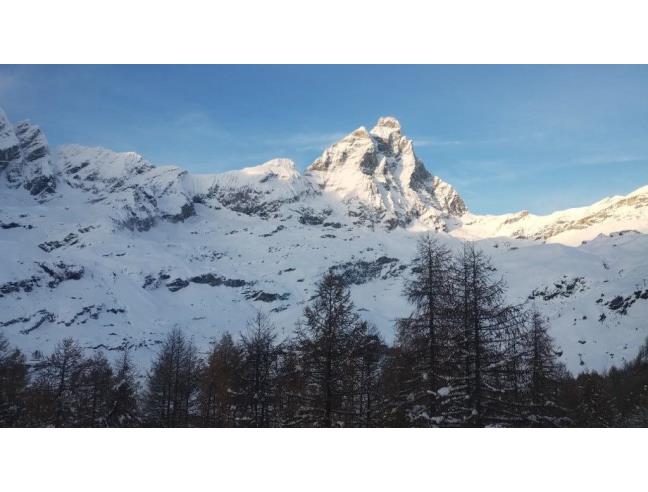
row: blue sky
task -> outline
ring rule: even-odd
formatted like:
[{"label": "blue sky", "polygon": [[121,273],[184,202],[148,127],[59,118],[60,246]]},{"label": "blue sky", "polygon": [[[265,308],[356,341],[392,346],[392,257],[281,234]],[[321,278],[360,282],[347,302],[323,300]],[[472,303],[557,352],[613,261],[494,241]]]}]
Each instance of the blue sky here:
[{"label": "blue sky", "polygon": [[139,152],[154,164],[177,164],[194,172],[216,172],[256,164],[275,157],[291,157],[302,170],[330,144],[361,125],[371,127],[382,114],[398,117],[406,135],[414,139],[416,152],[429,170],[455,186],[475,213],[499,213],[526,209],[539,213],[588,204],[610,194],[624,194],[648,183],[648,66],[458,66],[0,66],[0,105],[14,122],[27,118],[43,127],[52,146],[70,142]]}]

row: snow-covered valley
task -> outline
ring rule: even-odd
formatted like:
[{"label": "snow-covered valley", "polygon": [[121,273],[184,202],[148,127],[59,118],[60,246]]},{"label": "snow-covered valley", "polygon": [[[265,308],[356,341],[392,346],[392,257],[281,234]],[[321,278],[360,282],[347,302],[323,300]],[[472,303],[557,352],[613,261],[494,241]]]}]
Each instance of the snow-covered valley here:
[{"label": "snow-covered valley", "polygon": [[167,331],[178,325],[204,350],[226,330],[237,333],[258,308],[269,313],[283,336],[290,334],[320,275],[331,267],[346,279],[363,317],[374,323],[389,342],[394,336],[394,321],[410,311],[401,294],[419,236],[430,231],[454,249],[471,239],[492,258],[498,272],[506,279],[511,301],[534,303],[550,320],[551,332],[563,353],[562,359],[571,371],[602,370],[633,356],[648,334],[648,185],[626,196],[607,198],[590,206],[537,216],[524,212],[495,216],[473,215],[456,190],[426,169],[394,118],[382,118],[373,129],[359,128],[328,149],[302,174],[289,159],[277,159],[255,167],[213,175],[193,175],[176,166],[155,167],[137,154],[71,145],[52,151],[39,128],[26,122],[12,125],[0,109],[0,330],[28,354],[36,350],[49,352],[62,337],[75,336],[87,349],[118,350],[128,345],[141,365],[149,362]]}]

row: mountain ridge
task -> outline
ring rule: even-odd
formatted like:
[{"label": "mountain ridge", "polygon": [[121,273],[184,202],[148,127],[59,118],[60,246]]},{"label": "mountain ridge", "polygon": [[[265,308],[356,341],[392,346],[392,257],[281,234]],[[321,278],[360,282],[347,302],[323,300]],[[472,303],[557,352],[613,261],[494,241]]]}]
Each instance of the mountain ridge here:
[{"label": "mountain ridge", "polygon": [[[389,228],[413,226],[416,221],[434,230],[443,230],[463,239],[478,239],[501,236],[551,240],[571,229],[582,231],[609,218],[620,220],[619,214],[609,213],[624,204],[642,210],[648,205],[648,186],[643,186],[625,196],[607,197],[591,205],[539,215],[523,211],[494,215],[472,214],[459,194],[451,185],[429,172],[414,152],[413,143],[402,134],[400,122],[395,117],[381,117],[371,130],[359,127],[328,148],[302,174],[290,159],[274,159],[258,165],[220,173],[194,174],[178,166],[155,166],[136,152],[116,152],[100,147],[87,147],[74,144],[62,145],[53,156],[44,135],[38,126],[22,122],[12,127],[5,113],[0,109],[0,171],[10,187],[23,187],[40,200],[48,200],[56,193],[58,181],[63,180],[71,187],[101,195],[97,200],[105,200],[105,193],[123,193],[116,201],[116,221],[131,229],[147,230],[159,220],[180,221],[194,214],[194,203],[221,202],[244,213],[259,213],[266,217],[283,204],[325,193],[346,206],[348,214],[374,226],[378,222]],[[565,245],[590,239],[602,232],[616,232],[604,227],[588,235],[579,234],[577,239],[565,238]],[[639,219],[622,228],[644,230],[644,215],[634,215]],[[247,206],[237,206],[237,200],[252,202]],[[274,202],[269,195],[278,195]]]}]

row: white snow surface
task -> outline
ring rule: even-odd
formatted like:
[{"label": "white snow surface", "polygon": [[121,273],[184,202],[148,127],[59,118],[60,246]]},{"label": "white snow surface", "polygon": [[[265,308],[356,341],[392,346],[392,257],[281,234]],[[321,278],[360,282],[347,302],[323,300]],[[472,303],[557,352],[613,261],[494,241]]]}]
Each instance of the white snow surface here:
[{"label": "white snow surface", "polygon": [[[506,278],[510,301],[534,304],[547,316],[564,361],[570,371],[603,370],[634,356],[648,333],[648,185],[626,196],[609,197],[592,205],[541,216],[522,212],[500,216],[481,216],[470,213],[454,188],[427,171],[395,118],[382,118],[370,132],[361,127],[328,149],[302,174],[289,159],[276,159],[257,166],[219,174],[193,175],[176,166],[154,166],[138,154],[68,145],[44,157],[56,179],[56,189],[45,201],[10,183],[1,158],[18,145],[15,129],[0,112],[0,330],[30,355],[35,349],[48,353],[63,336],[74,336],[87,348],[115,352],[128,345],[144,369],[169,329],[180,325],[204,352],[225,330],[237,334],[257,308],[269,313],[282,337],[289,336],[314,291],[314,283],[331,265],[346,277],[361,315],[375,324],[388,341],[393,341],[394,321],[410,312],[401,294],[418,237],[430,231],[451,248],[459,248],[465,239],[473,240],[492,258],[498,274]],[[13,160],[11,166],[33,166],[33,161]]]}]

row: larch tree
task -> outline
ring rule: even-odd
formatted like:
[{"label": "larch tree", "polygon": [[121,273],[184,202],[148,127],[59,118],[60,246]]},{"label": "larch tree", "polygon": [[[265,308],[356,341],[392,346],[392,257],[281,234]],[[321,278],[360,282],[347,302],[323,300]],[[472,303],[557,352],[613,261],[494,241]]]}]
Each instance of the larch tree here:
[{"label": "larch tree", "polygon": [[379,427],[383,422],[386,403],[384,396],[384,388],[383,373],[385,365],[387,348],[382,338],[374,326],[363,320],[357,329],[354,346],[354,352],[351,361],[353,366],[351,370],[353,387],[351,390],[355,397],[353,417],[351,424],[356,427]]},{"label": "larch tree", "polygon": [[36,363],[35,368],[37,373],[35,385],[35,397],[38,402],[39,416],[42,420],[40,425],[52,425],[56,427],[70,427],[80,425],[79,416],[82,377],[87,366],[86,360],[83,355],[83,350],[77,342],[71,338],[66,338],[57,345],[53,353],[48,357]]},{"label": "larch tree", "polygon": [[301,420],[307,416],[301,413],[303,406],[303,395],[305,395],[305,380],[301,355],[294,340],[289,339],[281,344],[281,349],[279,355],[274,399],[276,404],[276,408],[275,413],[278,425],[284,427],[300,427],[306,425],[305,420]]},{"label": "larch tree", "polygon": [[229,333],[225,333],[218,342],[214,344],[201,375],[199,393],[199,405],[201,417],[201,425],[208,427],[234,427],[238,425],[241,414],[240,410],[242,397],[241,389],[242,352]]},{"label": "larch tree", "polygon": [[560,407],[558,400],[560,384],[566,376],[566,370],[559,360],[560,352],[556,349],[553,339],[548,332],[548,325],[546,319],[534,308],[529,315],[529,327],[525,336],[525,362],[527,375],[528,395],[528,418],[532,424],[541,426],[548,425],[564,425],[564,411]]},{"label": "larch tree", "polygon": [[354,344],[360,323],[348,289],[341,278],[328,271],[319,282],[311,304],[304,309],[303,320],[298,325],[296,331],[296,344],[305,378],[300,417],[305,425],[328,427],[344,425],[353,414],[350,401],[348,378],[353,376],[348,371],[349,362],[353,356]]},{"label": "larch tree", "polygon": [[445,402],[453,383],[452,377],[453,361],[456,352],[453,341],[452,309],[453,305],[452,258],[450,250],[439,243],[428,234],[418,241],[417,254],[412,262],[413,277],[406,281],[404,291],[405,298],[415,308],[408,318],[399,320],[397,328],[397,341],[402,359],[401,364],[405,370],[400,405],[404,406],[409,420],[418,425],[438,425],[445,420]]},{"label": "larch tree", "polygon": [[9,427],[23,423],[26,403],[25,399],[27,386],[29,382],[29,374],[28,367],[25,356],[19,349],[10,347],[8,342],[4,335],[0,333],[0,426]]},{"label": "larch tree", "polygon": [[253,318],[247,323],[246,331],[241,336],[242,360],[241,374],[240,374],[244,408],[243,425],[254,427],[268,427],[273,425],[275,421],[276,402],[274,400],[278,369],[277,365],[280,349],[277,345],[275,329],[268,316],[260,311],[257,311]]},{"label": "larch tree", "polygon": [[79,425],[86,427],[105,427],[107,424],[107,419],[111,409],[112,403],[112,399],[113,373],[110,364],[102,352],[96,352],[92,358],[86,359],[79,383],[80,387],[79,392],[79,406],[78,410],[79,416]]},{"label": "larch tree", "polygon": [[174,328],[167,336],[148,376],[146,398],[146,407],[149,424],[159,427],[181,427],[188,426],[193,413],[200,369],[200,361],[197,355],[197,351],[192,341],[187,339],[179,328]]},{"label": "larch tree", "polygon": [[112,427],[134,427],[140,425],[139,407],[138,400],[139,386],[136,378],[135,369],[128,349],[125,349],[116,364],[113,370],[114,374],[112,393],[112,407],[108,416],[108,425]]},{"label": "larch tree", "polygon": [[523,320],[518,307],[505,303],[505,285],[488,257],[471,243],[466,243],[455,262],[454,273],[455,295],[453,313],[455,320],[454,342],[458,350],[455,392],[452,399],[452,413],[464,425],[473,426],[496,425],[509,425],[518,419],[515,411],[510,408],[516,405],[515,396],[520,384],[520,360],[522,349],[521,343]]}]

